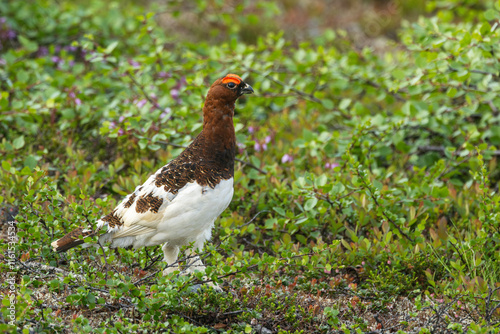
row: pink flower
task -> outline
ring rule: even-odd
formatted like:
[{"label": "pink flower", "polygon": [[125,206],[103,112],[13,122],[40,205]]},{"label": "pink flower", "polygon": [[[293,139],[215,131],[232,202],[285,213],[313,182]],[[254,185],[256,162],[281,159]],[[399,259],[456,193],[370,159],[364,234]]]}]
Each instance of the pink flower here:
[{"label": "pink flower", "polygon": [[74,91],[70,91],[68,94],[68,97],[72,99],[74,103],[78,106],[82,104],[81,100],[80,99],[76,97],[76,95]]},{"label": "pink flower", "polygon": [[339,166],[341,166],[337,163],[326,163],[325,165],[325,169],[333,169]]},{"label": "pink flower", "polygon": [[136,102],[136,106],[140,109],[147,103],[147,100],[145,99],[141,99],[143,100],[140,100]]},{"label": "pink flower", "polygon": [[138,61],[132,60],[128,60],[128,62],[131,66],[132,65],[133,68],[138,68],[140,67],[140,63],[136,62]]},{"label": "pink flower", "polygon": [[283,163],[293,162],[294,158],[290,155],[289,154],[285,154],[285,156],[284,154],[281,160],[282,163],[285,164]]},{"label": "pink flower", "polygon": [[171,76],[172,75],[166,72],[162,71],[158,73],[158,77],[161,78],[170,78]]},{"label": "pink flower", "polygon": [[239,154],[243,154],[245,150],[245,146],[246,148],[245,144],[238,142],[237,141],[237,146]]},{"label": "pink flower", "polygon": [[174,100],[177,100],[175,101],[179,102],[179,98],[180,94],[179,89],[175,89],[175,88],[170,90],[170,94]]},{"label": "pink flower", "polygon": [[167,107],[167,109],[166,107],[162,113],[161,113],[159,117],[161,118],[159,119],[162,119],[166,117],[167,116],[171,113],[171,108]]},{"label": "pink flower", "polygon": [[56,65],[60,65],[58,64],[62,62],[62,59],[60,57],[56,56],[52,56],[51,59]]},{"label": "pink flower", "polygon": [[391,265],[391,261],[389,259],[387,262],[388,265]]}]

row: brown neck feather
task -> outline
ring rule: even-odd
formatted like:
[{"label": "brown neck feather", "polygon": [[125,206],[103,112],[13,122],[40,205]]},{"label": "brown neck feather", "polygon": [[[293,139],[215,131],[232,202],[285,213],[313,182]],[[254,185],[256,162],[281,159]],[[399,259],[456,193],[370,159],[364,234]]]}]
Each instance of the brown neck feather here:
[{"label": "brown neck feather", "polygon": [[203,109],[204,121],[202,134],[204,138],[204,154],[206,159],[214,159],[216,163],[226,166],[230,165],[234,167],[235,145],[235,134],[233,122],[234,106],[234,101],[228,103],[227,101],[208,95]]}]

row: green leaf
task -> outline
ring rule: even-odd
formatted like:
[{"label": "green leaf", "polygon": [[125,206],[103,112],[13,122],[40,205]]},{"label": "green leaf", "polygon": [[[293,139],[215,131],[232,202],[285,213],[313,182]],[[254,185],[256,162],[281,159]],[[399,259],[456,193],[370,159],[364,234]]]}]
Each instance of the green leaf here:
[{"label": "green leaf", "polygon": [[317,187],[321,187],[325,186],[328,180],[327,176],[324,174],[321,175],[315,179],[315,186]]},{"label": "green leaf", "polygon": [[117,41],[115,41],[108,45],[108,46],[104,51],[105,54],[109,54],[115,49],[119,42]]},{"label": "green leaf", "polygon": [[328,99],[322,99],[321,102],[324,107],[329,110],[333,109],[334,107],[334,102],[332,100]]},{"label": "green leaf", "polygon": [[32,170],[36,167],[37,163],[37,160],[33,155],[28,155],[24,161],[24,166],[28,167]]},{"label": "green leaf", "polygon": [[70,120],[75,118],[75,113],[73,109],[66,108],[66,109],[61,110],[61,113],[64,119],[68,119]]},{"label": "green leaf", "polygon": [[346,98],[341,100],[339,105],[339,109],[344,110],[346,110],[349,105],[350,105],[352,100],[348,98]]},{"label": "green leaf", "polygon": [[318,201],[319,200],[315,197],[314,197],[307,200],[304,205],[304,209],[305,211],[309,211],[315,207]]},{"label": "green leaf", "polygon": [[140,149],[143,150],[147,147],[149,141],[148,140],[143,138],[144,139],[139,140],[138,144]]},{"label": "green leaf", "polygon": [[32,41],[31,41],[27,38],[21,35],[19,35],[18,38],[20,42],[23,46],[28,52],[34,52],[38,50],[38,45],[36,42]]},{"label": "green leaf", "polygon": [[156,144],[149,144],[148,147],[151,150],[156,151],[160,149],[161,147],[160,145]]},{"label": "green leaf", "polygon": [[286,216],[286,212],[283,208],[279,207],[273,207],[273,208],[276,212],[282,216]]},{"label": "green leaf", "polygon": [[2,161],[2,168],[7,171],[9,172],[11,168],[11,164],[7,161],[3,160],[5,161]]},{"label": "green leaf", "polygon": [[18,149],[22,148],[25,144],[24,137],[22,134],[21,136],[17,137],[12,143],[14,149]]},{"label": "green leaf", "polygon": [[490,34],[491,30],[491,26],[488,22],[484,22],[481,26],[480,28],[480,32],[482,36],[486,36],[486,35]]},{"label": "green leaf", "polygon": [[489,21],[492,21],[496,19],[500,18],[500,15],[498,11],[494,9],[489,9],[485,11],[484,14],[485,19]]}]

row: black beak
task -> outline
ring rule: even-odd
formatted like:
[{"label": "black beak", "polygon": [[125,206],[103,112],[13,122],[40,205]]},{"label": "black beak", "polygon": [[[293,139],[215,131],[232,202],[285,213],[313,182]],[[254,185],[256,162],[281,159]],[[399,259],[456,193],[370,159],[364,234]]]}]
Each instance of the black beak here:
[{"label": "black beak", "polygon": [[254,93],[254,92],[253,88],[249,85],[245,83],[245,87],[244,85],[240,90],[240,95],[246,94],[250,94]]}]

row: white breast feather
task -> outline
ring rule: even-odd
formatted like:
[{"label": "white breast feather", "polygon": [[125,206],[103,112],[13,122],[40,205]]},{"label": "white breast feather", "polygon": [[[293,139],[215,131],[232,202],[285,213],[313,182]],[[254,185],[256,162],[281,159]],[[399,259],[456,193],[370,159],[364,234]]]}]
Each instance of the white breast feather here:
[{"label": "white breast feather", "polygon": [[[207,186],[203,187],[194,182],[187,184],[175,194],[165,192],[164,187],[155,187],[155,175],[161,171],[161,168],[144,183],[140,192],[136,189],[136,200],[128,209],[124,206],[131,195],[127,196],[116,208],[116,215],[122,215],[123,225],[109,230],[107,234],[103,236],[102,241],[113,240],[113,246],[125,246],[133,243],[135,247],[156,245],[167,242],[180,245],[193,241],[204,235],[205,240],[210,237],[214,221],[228,207],[233,195],[233,179],[223,180],[213,189]],[[136,204],[138,196],[151,194],[164,200],[157,213],[149,211],[142,213],[136,212]]]}]

